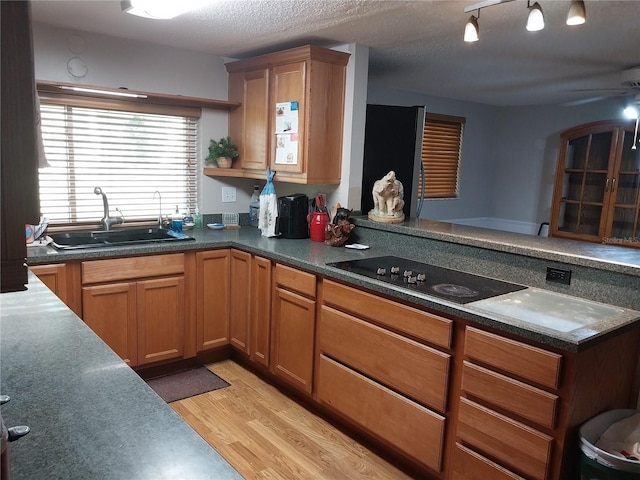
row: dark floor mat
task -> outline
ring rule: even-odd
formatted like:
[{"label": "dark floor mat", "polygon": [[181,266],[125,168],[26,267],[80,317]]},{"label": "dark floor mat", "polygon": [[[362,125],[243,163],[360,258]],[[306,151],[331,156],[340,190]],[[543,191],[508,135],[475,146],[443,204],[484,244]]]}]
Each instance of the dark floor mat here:
[{"label": "dark floor mat", "polygon": [[216,375],[205,367],[196,368],[168,375],[147,380],[148,385],[162,398],[168,403],[222,388],[230,386],[230,384]]}]

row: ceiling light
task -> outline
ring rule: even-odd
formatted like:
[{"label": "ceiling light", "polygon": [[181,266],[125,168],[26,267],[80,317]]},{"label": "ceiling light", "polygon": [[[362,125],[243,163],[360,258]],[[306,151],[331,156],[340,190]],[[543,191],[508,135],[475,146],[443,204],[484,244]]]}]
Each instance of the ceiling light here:
[{"label": "ceiling light", "polygon": [[202,6],[210,2],[210,0],[121,0],[121,8],[124,12],[141,17],[153,19],[171,19]]},{"label": "ceiling light", "polygon": [[538,2],[535,2],[531,7],[528,2],[529,13],[527,21],[526,28],[529,31],[539,31],[544,29],[544,18],[542,10]]},{"label": "ceiling light", "polygon": [[479,9],[478,11],[478,18],[472,15],[467,23],[465,27],[464,36],[464,42],[475,42],[479,40],[479,27],[477,21],[479,17]]},{"label": "ceiling light", "polygon": [[569,11],[566,20],[566,24],[571,26],[584,24],[586,21],[586,11],[584,1],[580,0],[575,0],[571,2]]},{"label": "ceiling light", "polygon": [[624,116],[628,119],[637,119],[640,115],[640,114],[637,107],[632,105],[631,106],[627,106],[623,111]]}]

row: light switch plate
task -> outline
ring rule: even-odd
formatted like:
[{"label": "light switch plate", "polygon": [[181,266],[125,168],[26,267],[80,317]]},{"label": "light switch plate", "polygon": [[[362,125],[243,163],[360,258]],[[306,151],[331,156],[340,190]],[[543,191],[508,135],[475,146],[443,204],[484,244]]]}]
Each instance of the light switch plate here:
[{"label": "light switch plate", "polygon": [[222,194],[222,203],[232,203],[236,202],[236,188],[234,187],[223,187],[221,188]]}]

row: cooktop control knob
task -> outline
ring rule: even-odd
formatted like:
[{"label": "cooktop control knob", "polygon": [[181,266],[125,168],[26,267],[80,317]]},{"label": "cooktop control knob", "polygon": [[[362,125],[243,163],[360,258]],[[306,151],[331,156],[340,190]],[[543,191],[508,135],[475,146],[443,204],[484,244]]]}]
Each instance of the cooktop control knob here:
[{"label": "cooktop control knob", "polygon": [[415,285],[417,281],[416,276],[411,275],[407,277],[407,283],[413,285],[414,283]]},{"label": "cooktop control knob", "polygon": [[413,272],[410,270],[405,270],[403,274],[403,275],[405,278],[409,277],[413,275]]},{"label": "cooktop control knob", "polygon": [[400,268],[401,267],[396,266],[392,266],[390,269],[391,274],[399,274]]},{"label": "cooktop control knob", "polygon": [[377,268],[376,273],[377,275],[384,276],[386,275],[386,268],[380,267],[381,268]]},{"label": "cooktop control knob", "polygon": [[416,278],[418,282],[422,282],[426,281],[426,275],[422,273],[418,273],[416,277]]}]

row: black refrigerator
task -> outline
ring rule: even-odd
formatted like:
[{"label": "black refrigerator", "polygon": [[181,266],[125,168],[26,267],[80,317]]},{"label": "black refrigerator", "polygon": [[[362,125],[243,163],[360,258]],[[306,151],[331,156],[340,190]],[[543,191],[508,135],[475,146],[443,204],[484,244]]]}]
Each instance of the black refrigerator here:
[{"label": "black refrigerator", "polygon": [[424,106],[394,106],[367,104],[366,115],[361,204],[362,214],[366,216],[373,207],[372,189],[375,181],[381,178],[391,170],[395,172],[397,178],[403,184],[405,205],[403,209],[406,218],[416,217],[418,213],[418,203],[415,197],[417,192],[418,184],[422,177],[422,161],[421,157],[423,133],[426,110]]}]

